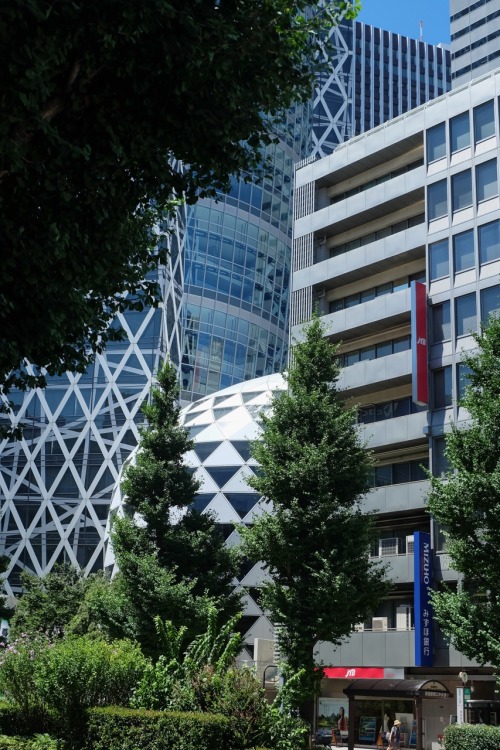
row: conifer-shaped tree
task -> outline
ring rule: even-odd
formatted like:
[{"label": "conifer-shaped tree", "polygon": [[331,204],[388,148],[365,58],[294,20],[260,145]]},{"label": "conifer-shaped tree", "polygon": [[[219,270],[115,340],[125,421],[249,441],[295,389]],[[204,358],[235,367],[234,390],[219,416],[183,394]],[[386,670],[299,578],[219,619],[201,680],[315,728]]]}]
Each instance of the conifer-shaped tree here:
[{"label": "conifer-shaped tree", "polygon": [[179,424],[180,410],[178,398],[177,372],[168,362],[158,373],[158,386],[153,389],[150,403],[143,408],[148,424],[142,429],[140,444],[135,461],[126,468],[122,485],[127,511],[124,517],[115,520],[111,537],[119,569],[118,584],[135,611],[139,639],[147,650],[154,655],[158,647],[154,619],[158,616],[165,620],[171,620],[177,627],[187,625],[187,640],[205,629],[210,607],[216,605],[222,620],[240,609],[240,596],[234,592],[232,583],[237,569],[237,552],[226,547],[215,517],[195,511],[193,504],[199,484],[185,463],[184,456],[193,446],[187,429]]},{"label": "conifer-shaped tree", "polygon": [[262,439],[253,445],[253,454],[263,470],[248,482],[274,507],[256,519],[252,528],[242,531],[246,553],[253,559],[263,561],[270,578],[263,586],[262,601],[276,627],[276,635],[281,655],[293,673],[305,667],[307,691],[312,692],[315,680],[322,672],[315,668],[314,650],[318,641],[330,641],[337,644],[374,610],[385,591],[384,571],[369,560],[369,550],[372,540],[372,519],[361,510],[361,501],[367,489],[372,462],[356,428],[354,410],[347,408],[337,386],[339,367],[336,347],[325,338],[321,322],[316,318],[305,328],[305,339],[293,347],[291,365],[286,378],[288,389],[275,395],[270,412],[262,417]]}]

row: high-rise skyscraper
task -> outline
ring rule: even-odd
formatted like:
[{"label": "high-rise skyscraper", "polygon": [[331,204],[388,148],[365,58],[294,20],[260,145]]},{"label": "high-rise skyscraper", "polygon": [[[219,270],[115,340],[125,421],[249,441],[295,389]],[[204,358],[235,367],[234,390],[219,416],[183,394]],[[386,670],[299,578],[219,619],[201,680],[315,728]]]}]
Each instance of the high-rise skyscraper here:
[{"label": "high-rise skyscraper", "polygon": [[329,33],[335,50],[330,57],[332,67],[318,76],[313,107],[313,155],[317,157],[329,155],[339,143],[379,125],[448,91],[450,87],[450,51],[439,45],[432,45],[359,22],[344,20]]},{"label": "high-rise skyscraper", "polygon": [[[122,344],[112,344],[84,376],[69,375],[49,382],[47,390],[17,395],[17,419],[26,427],[23,441],[0,443],[0,499],[3,513],[0,524],[0,550],[13,558],[8,590],[19,590],[19,574],[25,568],[42,574],[64,559],[89,571],[102,566],[103,543],[108,505],[121,466],[137,443],[140,406],[150,391],[155,370],[167,353],[180,365],[183,401],[195,400],[233,384],[285,369],[287,355],[291,269],[293,173],[296,163],[309,155],[320,156],[354,134],[374,126],[448,89],[448,55],[441,49],[357,23],[344,23],[332,31],[336,42],[331,74],[319,78],[314,105],[314,126],[311,130],[311,106],[303,105],[291,108],[278,134],[280,141],[268,148],[272,166],[261,184],[235,180],[229,193],[216,200],[202,200],[182,217],[175,235],[170,268],[161,272],[164,305],[158,309],[126,316],[122,321],[128,336]],[[179,326],[182,301],[184,318]]]},{"label": "high-rise skyscraper", "polygon": [[451,50],[451,65],[452,87],[455,88],[497,68],[500,64],[500,0],[450,0]]}]

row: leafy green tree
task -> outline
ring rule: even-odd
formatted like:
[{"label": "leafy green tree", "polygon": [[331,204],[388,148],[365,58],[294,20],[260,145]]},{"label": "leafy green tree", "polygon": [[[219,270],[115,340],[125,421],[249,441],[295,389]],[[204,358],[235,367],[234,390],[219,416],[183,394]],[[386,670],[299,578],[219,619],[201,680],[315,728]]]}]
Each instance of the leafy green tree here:
[{"label": "leafy green tree", "polygon": [[223,620],[241,609],[241,597],[234,592],[233,581],[238,565],[238,551],[226,547],[214,517],[198,513],[192,506],[199,485],[184,462],[184,455],[193,445],[187,430],[179,424],[177,372],[168,362],[158,373],[158,387],[153,389],[150,403],[144,407],[148,425],[143,429],[135,463],[129,464],[124,473],[122,488],[129,514],[115,520],[112,532],[112,542],[120,572],[117,581],[125,597],[132,605],[138,627],[138,638],[148,653],[155,654],[157,639],[154,623],[155,615],[179,625],[186,624],[189,638],[205,628],[209,606],[216,604]]},{"label": "leafy green tree", "polygon": [[[185,194],[189,200],[228,186],[228,176],[262,168],[263,149],[273,141],[273,129],[287,107],[310,96],[321,26],[335,22],[340,12],[357,13],[350,2],[312,3],[307,0],[175,0],[149,0],[78,0],[48,3],[44,0],[15,0],[2,4],[0,30],[2,65],[0,76],[0,210],[3,246],[10,249],[2,260],[0,278],[0,390],[44,384],[42,366],[51,374],[85,370],[94,351],[120,335],[111,321],[118,310],[142,308],[156,300],[156,284],[145,277],[165,256],[165,242],[158,242],[159,227],[174,205],[173,196]],[[24,368],[25,357],[34,365],[34,376]]]},{"label": "leafy green tree", "polygon": [[321,670],[315,670],[314,648],[317,641],[330,641],[337,644],[374,610],[386,590],[384,571],[369,560],[369,549],[373,537],[371,518],[361,510],[360,502],[366,491],[372,463],[356,429],[354,411],[347,408],[338,389],[339,365],[335,346],[325,338],[321,324],[316,317],[306,328],[304,340],[293,347],[290,370],[286,376],[288,391],[276,393],[270,413],[262,416],[262,439],[253,444],[253,454],[262,468],[262,473],[248,483],[273,505],[273,512],[264,512],[249,529],[240,529],[244,539],[244,548],[251,559],[262,561],[271,578],[263,586],[262,601],[276,627],[276,636],[281,654],[292,673],[305,669],[304,691],[310,695]]},{"label": "leafy green tree", "polygon": [[471,369],[462,403],[471,417],[464,427],[454,424],[446,437],[446,455],[450,468],[444,478],[432,477],[428,503],[429,511],[440,524],[446,536],[446,550],[450,556],[452,567],[463,576],[457,590],[445,589],[434,594],[433,601],[436,615],[444,632],[448,634],[456,648],[469,658],[500,667],[500,565],[498,555],[500,545],[500,319],[492,318],[488,327],[475,336],[478,350],[463,357],[463,361]]},{"label": "leafy green tree", "polygon": [[13,638],[17,638],[23,633],[34,633],[38,631],[44,631],[49,633],[53,636],[61,636],[80,607],[86,591],[92,579],[85,579],[82,573],[69,564],[58,564],[47,575],[41,578],[25,571],[22,575],[23,594],[18,601],[11,623],[10,634]]},{"label": "leafy green tree", "polygon": [[[0,619],[10,620],[14,613],[14,609],[7,605],[7,599],[5,595],[0,595]],[[10,558],[4,555],[0,557],[0,578],[6,573],[9,567],[10,563]],[[3,636],[0,636],[0,643],[3,639]]]}]

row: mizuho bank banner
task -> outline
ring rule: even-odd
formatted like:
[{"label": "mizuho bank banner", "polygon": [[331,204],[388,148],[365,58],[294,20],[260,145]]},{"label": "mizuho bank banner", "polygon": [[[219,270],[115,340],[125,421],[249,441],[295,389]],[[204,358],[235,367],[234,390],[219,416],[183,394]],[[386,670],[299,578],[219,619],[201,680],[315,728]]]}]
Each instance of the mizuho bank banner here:
[{"label": "mizuho bank banner", "polygon": [[414,532],[414,613],[415,635],[415,666],[433,666],[433,654],[434,650],[433,635],[433,611],[430,599],[430,593],[433,587],[433,570],[430,534],[426,532]]}]

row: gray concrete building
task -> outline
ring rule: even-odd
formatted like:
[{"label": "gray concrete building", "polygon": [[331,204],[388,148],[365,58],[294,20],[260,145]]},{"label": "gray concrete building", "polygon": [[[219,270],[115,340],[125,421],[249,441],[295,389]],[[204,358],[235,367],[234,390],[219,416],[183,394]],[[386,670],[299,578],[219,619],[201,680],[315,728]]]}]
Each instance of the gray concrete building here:
[{"label": "gray concrete building", "polygon": [[[426,511],[426,466],[437,476],[445,470],[444,439],[452,421],[459,424],[468,418],[458,401],[467,378],[462,353],[475,347],[471,333],[500,309],[500,208],[498,166],[500,143],[499,105],[500,74],[497,70],[339,146],[332,155],[306,165],[297,171],[297,215],[294,238],[292,334],[300,337],[301,325],[318,306],[328,337],[339,343],[344,368],[341,383],[348,401],[357,405],[359,428],[376,458],[372,492],[366,496],[365,509],[375,512],[379,539],[371,554],[389,563],[392,591],[369,622],[361,623],[348,641],[337,648],[327,643],[318,644],[318,657],[328,668],[321,699],[334,703],[346,698],[342,691],[354,677],[432,678],[447,688],[449,695],[423,704],[425,723],[422,748],[437,750],[444,726],[462,709],[459,673],[465,671],[476,698],[494,699],[495,684],[491,669],[469,662],[449,644],[431,617],[424,625],[419,588],[420,540],[428,538],[427,561],[436,582],[458,583],[458,576],[450,567],[443,534]],[[361,718],[356,714],[356,733]]]},{"label": "gray concrete building", "polygon": [[450,0],[451,48],[451,68],[452,84],[453,88],[495,69],[500,65],[500,0]]}]

